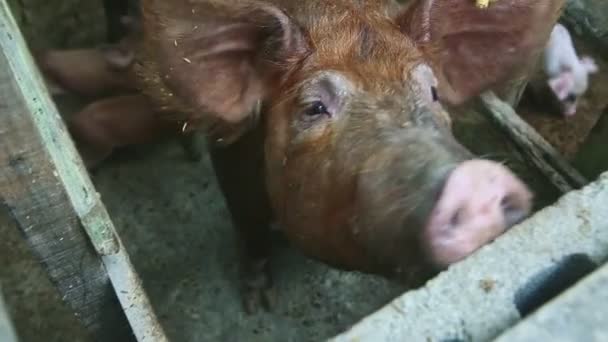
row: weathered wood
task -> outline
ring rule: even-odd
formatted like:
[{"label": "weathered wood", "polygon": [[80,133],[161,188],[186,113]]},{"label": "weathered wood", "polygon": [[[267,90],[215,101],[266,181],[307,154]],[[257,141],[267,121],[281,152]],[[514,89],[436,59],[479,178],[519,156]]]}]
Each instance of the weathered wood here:
[{"label": "weathered wood", "polygon": [[62,301],[62,296],[49,278],[47,272],[25,240],[16,220],[10,214],[8,208],[0,203],[0,266],[0,283],[8,312],[11,317],[15,329],[21,341],[64,342],[88,342],[93,341],[92,336],[74,314],[66,302]]},{"label": "weathered wood", "polygon": [[558,152],[518,115],[510,105],[502,101],[493,92],[486,92],[480,96],[481,104],[480,108],[482,112],[490,117],[513,141],[517,146],[521,148],[527,158],[560,190],[565,193],[584,186],[589,183],[582,175],[560,156]]},{"label": "weathered wood", "polygon": [[[7,106],[8,115],[3,118],[7,120],[11,119],[11,112],[20,120],[26,119],[24,113],[30,113],[33,120],[35,134],[40,135],[39,139],[48,151],[50,160],[56,165],[57,177],[62,180],[75,211],[82,221],[84,227],[91,238],[93,245],[101,255],[117,253],[118,245],[111,222],[92,185],[82,164],[78,162],[79,156],[67,133],[50,97],[40,81],[40,76],[18,28],[6,3],[2,1],[4,5],[0,6],[0,28],[7,34],[0,36],[2,76],[7,81],[1,86],[6,87],[0,96],[11,97],[2,102]],[[30,132],[26,129],[23,133]]]},{"label": "weathered wood", "polygon": [[130,322],[136,337],[140,340],[162,341],[166,340],[134,269],[95,190],[78,154],[52,101],[5,0],[0,0],[0,112],[0,196],[10,215],[24,235],[32,249],[45,266],[50,277],[65,300],[98,341],[126,341],[134,339],[126,319]]},{"label": "weathered wood", "polygon": [[9,314],[4,301],[1,287],[0,288],[0,341],[5,342],[18,342],[17,336],[14,328],[12,322],[12,320]]},{"label": "weathered wood", "polygon": [[[0,48],[0,128],[0,193],[2,199],[33,249],[46,267],[50,277],[83,323],[102,341],[117,339],[122,340],[129,335],[127,320],[114,294],[108,277],[101,261],[89,243],[87,236],[81,227],[81,223],[62,180],[71,175],[60,175],[59,166],[63,169],[77,168],[78,163],[73,152],[60,149],[66,138],[51,129],[62,125],[46,125],[47,133],[39,132],[35,121],[32,109],[56,121],[60,120],[45,96],[24,79],[27,69],[12,75],[15,65],[10,65],[9,59],[25,58],[17,51],[11,51],[16,55],[9,57],[4,54],[11,48],[4,43],[8,39],[15,40],[14,31],[9,29],[3,20],[6,7],[0,4]],[[56,154],[63,153],[66,158],[63,166],[55,165],[49,153],[49,149],[55,149]],[[75,189],[88,199],[96,195],[91,186]],[[77,177],[71,184],[85,184]],[[13,42],[12,49],[18,49]],[[48,140],[40,134],[47,134]]]}]

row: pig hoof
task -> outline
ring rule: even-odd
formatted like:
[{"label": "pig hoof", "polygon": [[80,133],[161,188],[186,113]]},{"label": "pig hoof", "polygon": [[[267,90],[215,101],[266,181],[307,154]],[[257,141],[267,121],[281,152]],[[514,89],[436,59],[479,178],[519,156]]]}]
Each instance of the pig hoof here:
[{"label": "pig hoof", "polygon": [[272,283],[269,270],[267,265],[268,263],[266,260],[256,262],[248,273],[244,276],[243,306],[247,314],[255,314],[261,307],[270,313],[276,301],[276,297]]},{"label": "pig hoof", "polygon": [[276,298],[273,288],[248,288],[245,293],[244,303],[244,307],[247,314],[251,315],[257,313],[261,307],[268,312],[272,311]]}]

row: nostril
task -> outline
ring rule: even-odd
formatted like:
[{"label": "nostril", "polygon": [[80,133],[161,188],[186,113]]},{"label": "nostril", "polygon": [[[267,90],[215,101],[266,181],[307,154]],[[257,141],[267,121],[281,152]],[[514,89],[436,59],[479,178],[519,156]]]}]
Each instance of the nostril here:
[{"label": "nostril", "polygon": [[451,217],[450,220],[450,228],[453,228],[457,226],[460,222],[461,218],[461,214],[462,210],[461,209],[457,209]]},{"label": "nostril", "polygon": [[503,197],[500,204],[503,213],[506,226],[510,227],[518,223],[524,219],[527,213],[525,208],[518,204],[517,200],[512,195],[508,195]]},{"label": "nostril", "polygon": [[500,204],[502,209],[505,213],[513,210],[516,209],[513,203],[513,200],[511,196],[507,195],[501,199],[501,203]]}]

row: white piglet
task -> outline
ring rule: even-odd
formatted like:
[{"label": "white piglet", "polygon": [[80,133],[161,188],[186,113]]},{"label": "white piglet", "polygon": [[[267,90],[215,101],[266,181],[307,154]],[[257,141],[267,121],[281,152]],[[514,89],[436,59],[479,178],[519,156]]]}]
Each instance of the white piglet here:
[{"label": "white piglet", "polygon": [[598,72],[599,68],[591,57],[587,56],[579,57],[576,52],[569,32],[566,27],[558,23],[554,27],[544,53],[544,70],[548,78],[548,85],[560,103],[562,114],[566,116],[573,116],[576,112],[579,98],[585,93],[588,87],[588,82],[589,75]]}]

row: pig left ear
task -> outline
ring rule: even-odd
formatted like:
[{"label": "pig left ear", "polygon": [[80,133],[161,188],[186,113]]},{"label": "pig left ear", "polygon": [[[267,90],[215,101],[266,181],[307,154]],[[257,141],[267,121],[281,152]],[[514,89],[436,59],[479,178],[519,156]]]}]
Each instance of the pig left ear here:
[{"label": "pig left ear", "polygon": [[581,63],[590,74],[597,73],[599,70],[599,68],[595,62],[594,59],[588,56],[585,56],[581,57]]},{"label": "pig left ear", "polygon": [[457,105],[502,82],[507,81],[530,65],[541,52],[549,37],[552,28],[559,17],[564,0],[541,1],[535,0],[498,0],[485,9],[477,8],[473,0],[452,0],[448,1],[418,0],[413,2],[395,19],[401,31],[416,42],[420,49],[427,53],[439,80],[439,98],[452,105]]},{"label": "pig left ear", "polygon": [[150,97],[160,102],[169,97],[170,108],[193,113],[190,117],[208,124],[218,122],[220,126],[238,126],[250,120],[252,112],[268,94],[274,76],[284,72],[284,66],[294,55],[306,53],[308,47],[306,38],[299,26],[279,7],[259,1],[183,0],[142,0],[145,53],[140,58],[144,61],[141,73],[145,91],[153,93]]}]

